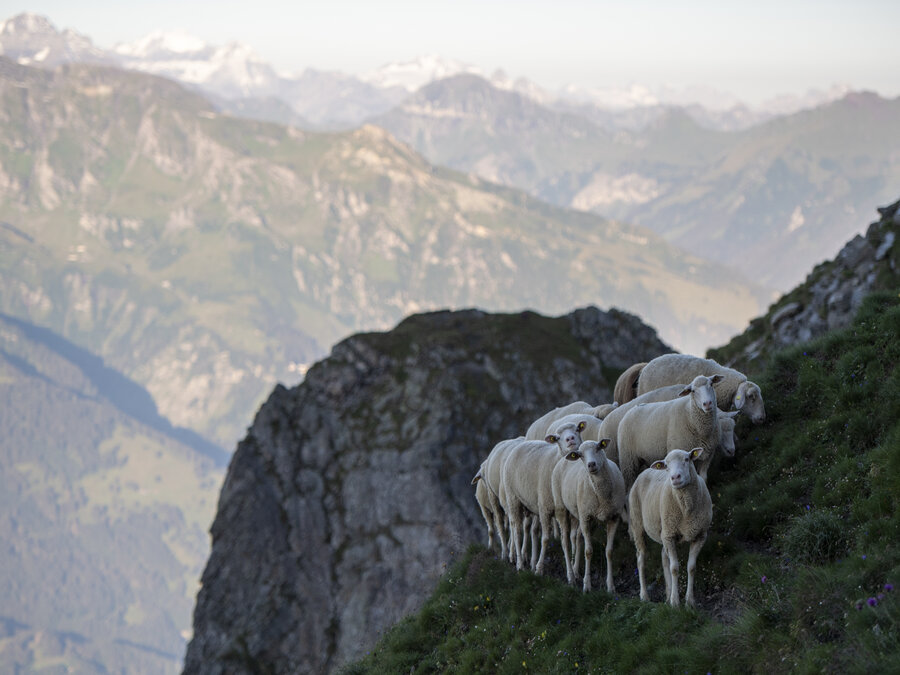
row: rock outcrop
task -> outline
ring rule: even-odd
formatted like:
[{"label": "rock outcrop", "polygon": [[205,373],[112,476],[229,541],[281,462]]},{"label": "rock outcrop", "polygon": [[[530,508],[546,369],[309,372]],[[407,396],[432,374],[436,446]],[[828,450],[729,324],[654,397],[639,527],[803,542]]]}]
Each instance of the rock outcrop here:
[{"label": "rock outcrop", "polygon": [[710,351],[710,355],[723,363],[752,371],[773,352],[788,346],[813,339],[833,330],[849,325],[865,297],[874,290],[897,288],[900,281],[900,247],[897,242],[897,234],[900,229],[900,201],[877,209],[881,219],[870,224],[864,235],[857,235],[844,246],[834,260],[823,262],[814,269],[803,283],[773,304],[765,315],[752,321],[749,328],[724,347]]},{"label": "rock outcrop", "polygon": [[212,530],[212,548],[194,613],[194,634],[186,652],[185,673],[222,673],[240,670],[286,673],[325,673],[365,653],[385,629],[420,606],[449,562],[472,542],[483,542],[484,528],[469,480],[496,441],[522,434],[530,422],[549,408],[578,399],[607,403],[617,373],[633,362],[671,351],[652,330],[630,314],[589,307],[555,319],[531,313],[495,315],[473,310],[412,315],[390,332],[355,335],[335,346],[330,356],[310,369],[304,382],[291,389],[276,387],[232,458]]}]

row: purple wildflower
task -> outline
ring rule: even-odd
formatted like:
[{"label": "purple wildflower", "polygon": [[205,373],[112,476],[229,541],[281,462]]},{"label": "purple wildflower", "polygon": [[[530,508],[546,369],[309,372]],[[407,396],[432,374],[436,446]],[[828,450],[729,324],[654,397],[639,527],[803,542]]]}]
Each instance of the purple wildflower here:
[{"label": "purple wildflower", "polygon": [[893,590],[893,585],[889,583],[888,583],[884,585],[884,590],[889,592]]},{"label": "purple wildflower", "polygon": [[767,580],[767,576],[763,575],[761,578],[761,583],[765,584]]},{"label": "purple wildflower", "polygon": [[878,600],[874,597],[869,597],[871,598],[868,598],[867,602],[870,607],[874,607],[878,604]]}]

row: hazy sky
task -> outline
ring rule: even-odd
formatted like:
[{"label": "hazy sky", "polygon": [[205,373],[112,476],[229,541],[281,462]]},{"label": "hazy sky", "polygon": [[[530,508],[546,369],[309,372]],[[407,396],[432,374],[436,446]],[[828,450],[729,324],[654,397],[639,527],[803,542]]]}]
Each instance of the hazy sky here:
[{"label": "hazy sky", "polygon": [[779,93],[799,93],[840,83],[873,90],[891,98],[900,94],[900,0],[759,0],[739,2],[694,0],[622,0],[618,2],[570,0],[481,0],[399,1],[334,0],[284,3],[267,0],[29,0],[25,3],[0,0],[0,19],[26,11],[46,15],[58,29],[71,28],[90,37],[101,48],[135,40],[155,30],[181,30],[218,45],[235,40],[249,44],[264,59],[280,70],[299,71],[307,67],[361,74],[391,61],[409,60],[419,55],[436,54],[475,65],[488,74],[501,67],[511,77],[526,77],[551,90],[572,82],[585,86],[670,85],[708,85],[755,103]]}]

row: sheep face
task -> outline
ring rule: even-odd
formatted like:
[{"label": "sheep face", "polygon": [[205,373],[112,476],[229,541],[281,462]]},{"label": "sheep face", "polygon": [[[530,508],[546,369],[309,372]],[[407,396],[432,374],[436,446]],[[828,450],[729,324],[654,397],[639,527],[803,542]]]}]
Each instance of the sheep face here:
[{"label": "sheep face", "polygon": [[765,409],[761,391],[758,385],[749,381],[745,381],[740,384],[734,396],[734,407],[739,411],[747,415],[754,424],[760,424],[765,421]]},{"label": "sheep face", "polygon": [[736,438],[734,433],[735,425],[735,418],[740,412],[736,411],[725,413],[719,410],[720,441],[719,448],[726,457],[734,457],[736,449]]},{"label": "sheep face", "polygon": [[708,377],[700,375],[694,378],[691,384],[686,386],[678,395],[683,396],[691,395],[696,406],[705,413],[713,412],[717,404],[715,391],[713,385],[722,380],[722,375],[715,375]]},{"label": "sheep face", "polygon": [[596,474],[607,460],[604,451],[611,439],[607,438],[603,438],[599,442],[590,440],[582,442],[577,450],[569,451],[564,458],[570,461],[582,460],[587,470],[591,474]]},{"label": "sheep face", "polygon": [[585,427],[584,421],[577,424],[567,424],[556,430],[556,433],[549,434],[545,437],[545,441],[549,443],[554,443],[558,445],[563,455],[578,450],[580,444],[582,443],[581,434]]},{"label": "sheep face", "polygon": [[669,479],[674,489],[684,489],[696,479],[697,475],[693,463],[703,455],[704,449],[698,447],[689,452],[684,450],[676,449],[671,450],[664,459],[653,463],[650,467],[656,470],[663,470],[668,471]]}]

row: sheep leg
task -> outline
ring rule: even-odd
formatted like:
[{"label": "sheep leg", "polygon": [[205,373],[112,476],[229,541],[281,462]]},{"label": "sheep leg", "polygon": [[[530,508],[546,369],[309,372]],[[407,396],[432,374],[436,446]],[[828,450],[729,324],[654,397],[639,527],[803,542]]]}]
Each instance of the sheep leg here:
[{"label": "sheep leg", "polygon": [[521,533],[521,539],[518,538],[519,532],[517,532],[517,538],[516,542],[517,546],[516,557],[518,569],[524,569],[525,565],[525,557],[527,550],[527,545],[531,521],[531,514],[523,509],[523,514],[520,522],[521,526],[520,533]]},{"label": "sheep leg", "polygon": [[545,555],[549,542],[549,536],[551,529],[550,514],[544,509],[539,515],[541,530],[541,538],[540,553],[534,570],[536,574],[541,575],[543,571]]},{"label": "sheep leg", "polygon": [[614,519],[606,522],[607,532],[607,539],[605,551],[607,569],[606,582],[608,592],[615,593],[612,571],[612,551],[615,534],[618,526],[618,519]]},{"label": "sheep leg", "polygon": [[661,552],[661,561],[662,569],[665,581],[665,592],[666,602],[670,601],[671,593],[671,573],[669,567],[669,557],[664,543]]},{"label": "sheep leg", "polygon": [[[644,570],[644,562],[646,553],[646,549],[642,526],[631,529],[635,544],[640,587],[640,599],[643,601],[649,601],[649,596],[646,589]],[[634,525],[634,519],[631,524]]]},{"label": "sheep leg", "polygon": [[493,509],[494,527],[495,532],[500,545],[500,555],[501,559],[505,558],[507,553],[505,530],[503,521],[504,519],[498,501],[495,506],[492,499],[491,505]]},{"label": "sheep leg", "polygon": [[588,517],[584,517],[580,522],[581,533],[584,540],[584,548],[585,570],[583,584],[583,592],[589,592],[591,589],[591,563],[593,551],[590,528],[590,521]]},{"label": "sheep leg", "polygon": [[[530,531],[531,537],[531,555],[530,568],[535,571],[538,563],[537,553],[538,555],[538,548],[537,543],[538,539],[537,530],[540,523],[538,518],[533,516],[532,519]],[[543,547],[540,551],[543,552]]]},{"label": "sheep leg", "polygon": [[572,525],[571,535],[573,542],[572,546],[573,550],[573,570],[576,577],[580,575],[581,561],[583,554],[583,540],[577,523],[573,522]]},{"label": "sheep leg", "polygon": [[565,510],[557,510],[555,513],[556,519],[560,532],[560,536],[561,544],[566,565],[567,583],[573,586],[575,577],[572,562],[570,556],[570,537],[568,517],[568,512]]},{"label": "sheep leg", "polygon": [[493,550],[493,535],[494,531],[493,528],[494,514],[489,511],[487,506],[479,503],[479,506],[486,525],[488,540],[487,546],[488,550]]},{"label": "sheep leg", "polygon": [[669,595],[669,602],[674,607],[680,606],[680,600],[678,592],[678,587],[679,565],[676,546],[676,541],[674,537],[664,539],[664,550],[668,556],[669,560],[669,568],[671,583],[671,587]]},{"label": "sheep leg", "polygon": [[696,568],[696,560],[700,550],[705,542],[706,537],[705,534],[695,539],[690,545],[687,567],[687,590],[685,600],[685,604],[691,607],[696,607],[693,591],[694,576]]},{"label": "sheep leg", "polygon": [[512,543],[512,549],[515,553],[515,562],[517,570],[523,570],[523,560],[522,547],[525,538],[524,533],[524,527],[523,516],[520,504],[515,504],[511,506],[509,513]]},{"label": "sheep leg", "polygon": [[508,541],[507,549],[508,559],[510,563],[515,563],[516,559],[516,550],[512,520],[507,513]]}]

